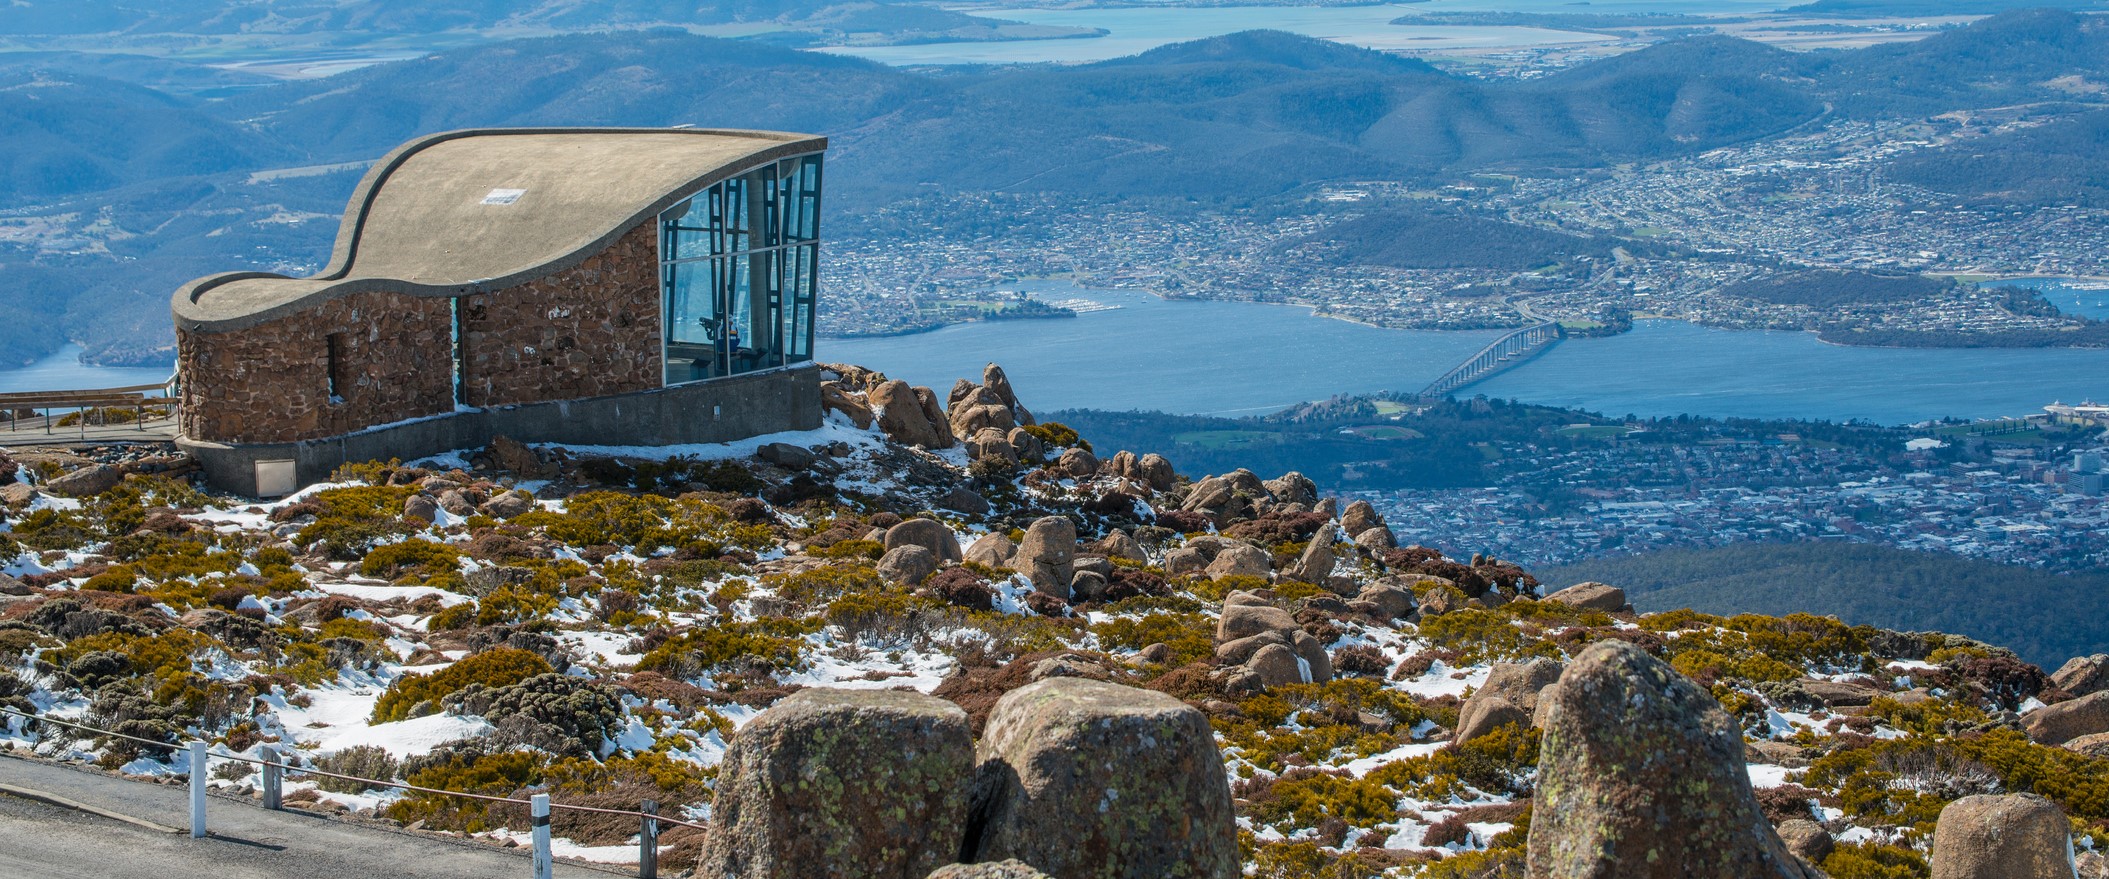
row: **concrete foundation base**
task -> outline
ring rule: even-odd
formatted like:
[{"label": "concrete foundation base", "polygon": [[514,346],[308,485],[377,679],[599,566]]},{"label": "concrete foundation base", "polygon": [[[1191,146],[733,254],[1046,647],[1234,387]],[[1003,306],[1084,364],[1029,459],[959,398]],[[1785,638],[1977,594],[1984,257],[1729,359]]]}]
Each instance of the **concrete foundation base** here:
[{"label": "concrete foundation base", "polygon": [[176,444],[199,461],[209,484],[216,489],[253,497],[277,496],[325,479],[342,464],[387,459],[412,460],[453,450],[481,448],[500,435],[528,443],[653,446],[731,441],[769,433],[819,428],[822,418],[818,365],[807,363],[775,370],[631,394],[465,411],[339,436],[291,443],[227,444],[177,437]]}]

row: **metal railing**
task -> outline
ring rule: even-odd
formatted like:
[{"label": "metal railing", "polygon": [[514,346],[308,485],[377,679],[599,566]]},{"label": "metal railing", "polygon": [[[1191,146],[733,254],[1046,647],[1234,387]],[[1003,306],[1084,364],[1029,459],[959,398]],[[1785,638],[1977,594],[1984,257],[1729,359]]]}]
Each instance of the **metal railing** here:
[{"label": "metal railing", "polygon": [[[147,429],[147,409],[157,409],[165,417],[172,417],[178,405],[178,376],[174,373],[162,383],[100,389],[58,390],[0,393],[0,415],[7,420],[10,432],[18,432],[22,421],[38,417],[35,412],[41,409],[46,435],[52,435],[66,412],[77,415],[82,440],[86,440],[89,427],[98,410],[131,410],[134,423],[143,434]],[[22,412],[31,413],[26,419]]]},{"label": "metal railing", "polygon": [[286,763],[274,747],[262,746],[262,758],[251,758],[229,753],[210,754],[210,742],[195,738],[182,748],[175,744],[107,730],[0,706],[0,713],[97,735],[127,740],[164,751],[187,750],[190,803],[190,837],[196,839],[206,838],[207,763],[214,758],[260,766],[262,774],[261,805],[266,810],[283,811],[283,786],[286,773],[333,778],[377,788],[389,788],[431,795],[528,807],[532,826],[533,864],[535,879],[551,879],[554,863],[551,846],[551,814],[557,811],[629,816],[639,818],[639,879],[657,879],[657,853],[660,825],[673,825],[706,831],[706,826],[661,815],[655,801],[643,800],[639,810],[612,809],[551,802],[549,794],[532,794],[529,800],[444,790],[385,780],[366,778]]}]

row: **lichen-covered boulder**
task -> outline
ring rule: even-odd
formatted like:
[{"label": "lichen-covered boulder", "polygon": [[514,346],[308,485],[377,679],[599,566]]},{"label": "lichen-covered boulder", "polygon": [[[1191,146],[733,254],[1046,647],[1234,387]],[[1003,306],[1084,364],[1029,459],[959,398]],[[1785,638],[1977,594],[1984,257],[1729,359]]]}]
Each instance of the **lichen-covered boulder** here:
[{"label": "lichen-covered boulder", "polygon": [[887,551],[876,565],[876,571],[889,582],[910,586],[919,585],[940,568],[937,557],[922,545],[904,544]]},{"label": "lichen-covered boulder", "polygon": [[2073,657],[2052,674],[2051,679],[2056,686],[2076,696],[2084,696],[2109,689],[2109,654],[2096,654],[2091,656]]},{"label": "lichen-covered boulder", "polygon": [[912,387],[900,380],[889,380],[874,387],[867,396],[868,403],[876,412],[876,420],[880,430],[893,440],[904,445],[919,445],[929,448],[949,448],[952,444],[952,437],[948,430],[933,422],[924,410],[921,400]]},{"label": "lichen-covered boulder", "polygon": [[963,554],[956,538],[950,529],[943,524],[933,519],[919,517],[905,520],[887,530],[884,542],[885,549],[891,550],[903,545],[918,545],[927,549],[941,562],[957,563],[963,560]]},{"label": "lichen-covered boulder", "polygon": [[1264,490],[1278,503],[1298,505],[1307,510],[1318,502],[1318,493],[1315,483],[1300,472],[1292,471],[1275,480],[1270,480],[1264,483]]},{"label": "lichen-covered boulder", "polygon": [[1015,859],[1007,859],[999,862],[948,865],[930,874],[926,879],[1053,879],[1030,865]]},{"label": "lichen-covered boulder", "polygon": [[1169,460],[1156,453],[1147,453],[1138,460],[1134,470],[1133,477],[1159,491],[1170,489],[1175,483],[1177,478],[1175,470]]},{"label": "lichen-covered boulder", "polygon": [[1532,718],[1530,713],[1500,695],[1488,695],[1483,697],[1477,696],[1470,700],[1460,709],[1458,725],[1453,734],[1453,743],[1460,744],[1488,734],[1508,725],[1530,726]]},{"label": "lichen-covered boulder", "polygon": [[1067,676],[1044,680],[1008,693],[994,706],[978,751],[980,763],[975,783],[976,862],[1017,858],[1059,879],[1228,879],[1241,873],[1230,792],[1212,731],[1202,713],[1166,694]]},{"label": "lichen-covered boulder", "polygon": [[1385,526],[1384,520],[1367,501],[1357,500],[1348,505],[1339,520],[1343,530],[1351,539],[1360,537],[1363,533],[1373,528]]},{"label": "lichen-covered boulder", "polygon": [[1558,682],[1562,672],[1562,665],[1554,660],[1540,657],[1521,663],[1497,663],[1491,668],[1487,681],[1475,691],[1473,698],[1490,697],[1501,697],[1527,713],[1536,713],[1543,690]]},{"label": "lichen-covered boulder", "polygon": [[1220,550],[1204,570],[1211,579],[1218,580],[1234,576],[1268,577],[1272,571],[1272,556],[1263,550],[1245,543],[1234,543]]},{"label": "lichen-covered boulder", "polygon": [[974,766],[973,742],[966,713],[951,702],[919,694],[895,691],[807,689],[785,698],[753,719],[735,736],[720,767],[711,821],[697,875],[719,879],[794,879],[800,877],[915,879],[957,859],[964,841]]},{"label": "lichen-covered boulder", "polygon": [[1584,582],[1548,595],[1545,600],[1564,604],[1581,609],[1615,612],[1627,607],[1627,598],[1623,589],[1596,582]]},{"label": "lichen-covered boulder", "polygon": [[1741,733],[1712,696],[1666,664],[1625,641],[1605,641],[1590,646],[1574,659],[1555,685],[1539,697],[1550,701],[1539,764],[1539,784],[1528,837],[1527,874],[1532,879],[1811,879],[1812,875],[1785,847],[1760,810],[1746,774]]},{"label": "lichen-covered boulder", "polygon": [[2030,794],[2008,795],[1973,795],[1952,802],[1940,812],[1933,840],[1931,864],[1931,879],[2071,879],[2075,874],[2071,841],[2071,825],[2061,809],[2049,800]]},{"label": "lichen-covered boulder", "polygon": [[1036,591],[1066,600],[1070,597],[1077,537],[1074,524],[1066,517],[1050,516],[1036,520],[1027,528],[1010,567],[1028,576]]},{"label": "lichen-covered boulder", "polygon": [[1414,612],[1418,604],[1410,588],[1381,580],[1363,589],[1356,597],[1357,601],[1368,602],[1376,608],[1378,614],[1388,621],[1406,618]]},{"label": "lichen-covered boulder", "polygon": [[1322,585],[1327,584],[1337,563],[1337,558],[1333,548],[1339,537],[1340,531],[1338,526],[1330,522],[1323,525],[1310,540],[1297,562],[1284,572],[1284,576],[1307,583]]},{"label": "lichen-covered boulder", "polygon": [[1835,841],[1828,831],[1819,823],[1806,819],[1790,819],[1780,824],[1776,830],[1789,852],[1809,865],[1821,865],[1835,849]]},{"label": "lichen-covered boulder", "polygon": [[1013,563],[1018,547],[1006,534],[991,532],[975,540],[963,553],[964,559],[994,568],[1005,569],[1010,568]]},{"label": "lichen-covered boulder", "polygon": [[2026,732],[2032,740],[2045,745],[2058,745],[2082,736],[2109,731],[2109,690],[2038,709],[2026,716]]}]

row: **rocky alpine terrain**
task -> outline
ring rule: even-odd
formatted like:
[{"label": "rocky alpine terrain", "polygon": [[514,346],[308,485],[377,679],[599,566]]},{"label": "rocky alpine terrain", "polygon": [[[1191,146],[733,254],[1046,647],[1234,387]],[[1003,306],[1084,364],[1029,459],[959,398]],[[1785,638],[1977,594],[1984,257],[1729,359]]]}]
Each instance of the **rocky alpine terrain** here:
[{"label": "rocky alpine terrain", "polygon": [[[223,756],[276,748],[304,767],[438,789],[631,810],[644,800],[709,829],[675,828],[661,837],[660,864],[709,876],[1087,877],[2008,877],[2109,876],[2109,654],[2077,658],[2051,674],[1998,647],[1955,636],[1880,630],[1816,616],[1634,614],[1616,586],[1588,583],[1548,595],[1528,572],[1486,555],[1461,560],[1397,542],[1367,504],[1338,505],[1302,475],[1180,474],[1159,454],[1096,448],[1062,424],[1037,423],[996,367],[941,394],[852,366],[831,366],[824,428],[725,445],[646,449],[529,447],[508,441],[427,461],[367,463],[269,504],[199,492],[177,458],[143,448],[83,453],[18,448],[0,455],[0,706],[168,743],[164,748],[6,716],[0,748],[152,779],[185,772],[175,747],[202,736]],[[296,806],[513,846],[528,835],[524,809],[296,774],[287,799]],[[634,820],[560,810],[553,830],[566,857],[635,863]],[[214,784],[244,795],[260,783],[249,763],[214,761]]]}]

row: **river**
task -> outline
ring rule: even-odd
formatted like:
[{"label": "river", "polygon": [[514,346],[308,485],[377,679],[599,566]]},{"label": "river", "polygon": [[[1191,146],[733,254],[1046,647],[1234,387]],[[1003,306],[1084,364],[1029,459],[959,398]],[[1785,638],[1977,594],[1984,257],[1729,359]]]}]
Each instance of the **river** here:
[{"label": "river", "polygon": [[[1312,315],[1307,309],[1250,303],[1167,301],[1137,293],[1089,291],[1051,280],[1017,285],[1050,299],[1081,297],[1120,307],[1067,319],[972,323],[905,337],[821,340],[820,359],[858,363],[944,392],[956,378],[976,376],[986,360],[1002,362],[1023,399],[1034,408],[1152,409],[1191,414],[1245,415],[1339,394],[1416,390],[1499,334],[1379,329]],[[1641,321],[1632,332],[1605,339],[1569,339],[1535,360],[1465,391],[1608,413],[1859,420],[1899,424],[1946,416],[1989,417],[2031,414],[2053,400],[2109,399],[2109,349],[1879,349],[1830,345],[1807,333],[1723,330],[1670,321]]]}]

